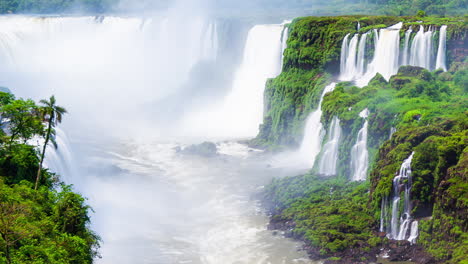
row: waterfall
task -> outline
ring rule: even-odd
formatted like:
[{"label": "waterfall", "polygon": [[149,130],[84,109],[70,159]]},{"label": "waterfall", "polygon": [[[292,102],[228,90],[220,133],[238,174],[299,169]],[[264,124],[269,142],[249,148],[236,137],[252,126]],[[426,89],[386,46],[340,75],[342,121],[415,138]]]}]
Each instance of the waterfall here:
[{"label": "waterfall", "polygon": [[340,80],[346,81],[353,80],[360,76],[364,73],[365,51],[367,36],[367,32],[361,36],[360,40],[358,34],[354,35],[348,45],[348,40],[347,42],[348,34],[345,38],[342,45],[341,60],[341,67]]},{"label": "waterfall", "polygon": [[341,74],[340,79],[343,80],[351,80],[356,74],[356,67],[357,51],[359,35],[355,34],[352,38],[350,42],[348,47],[346,47],[346,51],[347,50],[345,54],[346,56],[344,60],[345,65],[344,66],[344,70]]},{"label": "waterfall", "polygon": [[435,58],[433,40],[434,34],[434,30],[431,26],[426,33],[422,24],[411,42],[413,31],[411,27],[406,31],[403,44],[403,48],[400,53],[400,31],[404,24],[401,22],[390,27],[377,30],[373,29],[374,41],[374,56],[366,66],[365,60],[366,46],[366,39],[369,32],[362,35],[359,41],[357,34],[352,37],[351,41],[349,40],[350,34],[346,35],[342,42],[342,46],[340,62],[340,80],[345,81],[354,81],[357,86],[362,87],[366,85],[374,77],[376,73],[380,73],[387,81],[391,76],[396,74],[400,66],[406,65],[417,66],[432,70],[436,67],[446,70],[445,62],[446,44],[446,26],[442,26],[440,30],[439,48],[437,54],[437,59]]},{"label": "waterfall", "polygon": [[384,78],[388,79],[398,71],[399,65],[399,59],[400,37],[399,32],[402,26],[401,22],[395,25],[384,29],[380,29],[377,42],[373,60],[369,64],[366,72],[364,76],[358,80],[356,82],[358,86],[364,86],[374,77],[376,73],[380,73]]},{"label": "waterfall", "polygon": [[[212,105],[203,106],[191,112],[184,118],[182,127],[187,129],[182,133],[204,138],[208,137],[221,139],[232,138],[246,138],[253,137],[258,134],[259,125],[263,122],[264,98],[264,92],[266,81],[270,78],[276,77],[281,71],[281,53],[287,40],[287,36],[284,24],[272,24],[270,25],[256,25],[251,28],[248,33],[241,62],[234,74],[233,81],[230,92],[223,98]],[[210,119],[210,123],[205,121]],[[199,124],[206,124],[202,126]]]},{"label": "waterfall", "polygon": [[387,212],[388,196],[384,196],[381,203],[381,211],[380,222],[380,226],[379,231],[382,232],[386,232],[386,230],[385,228],[387,224],[387,216],[388,216]]},{"label": "waterfall", "polygon": [[411,36],[412,31],[412,27],[410,25],[410,27],[405,33],[405,38],[404,42],[403,55],[401,65],[408,65],[409,61],[409,43]]},{"label": "waterfall", "polygon": [[430,27],[427,32],[424,32],[424,28],[421,24],[419,31],[416,34],[414,38],[411,46],[411,50],[410,61],[409,65],[422,67],[431,70],[433,56],[433,52],[432,47],[433,49],[432,41],[433,33]]},{"label": "waterfall", "polygon": [[348,47],[349,35],[351,34],[347,34],[344,38],[342,43],[340,59],[340,71],[341,75],[344,75],[346,70],[347,60],[349,51],[348,53],[348,51],[349,45]]},{"label": "waterfall", "polygon": [[332,120],[328,133],[328,137],[327,142],[323,147],[323,153],[318,164],[318,172],[319,174],[328,176],[332,175],[336,175],[336,170],[338,158],[339,151],[339,147],[340,139],[342,131],[340,124],[340,120],[335,116]]},{"label": "waterfall", "polygon": [[[412,186],[411,167],[411,163],[414,155],[414,151],[402,164],[398,173],[393,180],[393,191],[391,195],[391,218],[389,227],[385,220],[386,218],[386,207],[389,206],[387,199],[382,200],[381,224],[380,231],[387,231],[387,235],[390,239],[399,240],[407,240],[414,244],[418,235],[418,222],[411,217],[411,209],[412,211],[410,195]],[[403,210],[400,215],[401,203],[400,192],[404,192],[403,201]],[[385,230],[384,226],[388,228]]]},{"label": "waterfall", "polygon": [[[137,122],[146,117],[141,107],[155,106],[154,102],[180,91],[185,88],[184,83],[191,79],[192,71],[200,64],[213,64],[224,54],[220,51],[219,36],[220,27],[216,21],[195,15],[182,19],[174,15],[150,19],[108,16],[97,19],[93,16],[75,17],[50,17],[18,16],[0,16],[0,77],[3,85],[14,87],[19,97],[43,98],[53,93],[73,114],[68,119],[66,130],[71,137],[73,130],[68,126],[73,126],[88,130],[92,129],[110,131],[114,134],[129,135],[128,130],[143,130],[129,124],[125,130],[121,129],[123,121]],[[152,126],[151,122],[145,122],[147,126]],[[196,94],[191,91],[183,94]]]},{"label": "waterfall", "polygon": [[[280,61],[281,59],[280,70],[281,70],[283,66],[284,52],[286,50],[287,46],[287,42],[289,34],[289,28],[288,26],[284,26],[284,27],[281,38],[281,48]],[[282,24],[290,23],[290,21],[286,21]]]},{"label": "waterfall", "polygon": [[419,234],[418,227],[418,221],[414,220],[411,225],[411,232],[409,237],[408,240],[411,244],[415,244],[416,242],[416,240]]},{"label": "waterfall", "polygon": [[446,64],[446,37],[447,27],[448,26],[444,25],[440,28],[439,39],[439,43],[437,55],[436,64],[436,69],[442,69],[443,71],[447,71]]},{"label": "waterfall", "polygon": [[396,128],[394,127],[392,127],[390,128],[389,139],[391,139],[393,135],[396,131]]},{"label": "waterfall", "polygon": [[358,115],[365,120],[363,126],[359,131],[356,142],[351,151],[351,171],[352,175],[351,179],[354,181],[361,181],[366,180],[368,167],[368,152],[367,147],[368,125],[368,120],[367,120],[369,113],[368,109],[366,108]]},{"label": "waterfall", "polygon": [[305,129],[303,140],[299,152],[302,160],[307,163],[310,168],[312,168],[315,162],[316,156],[320,153],[323,136],[323,126],[321,122],[322,112],[321,107],[324,96],[329,92],[333,91],[337,83],[331,83],[330,85],[326,86],[322,93],[317,109],[310,114],[307,119]]},{"label": "waterfall", "polygon": [[357,58],[357,68],[356,72],[357,76],[361,76],[363,75],[365,71],[364,67],[365,59],[365,50],[367,37],[368,33],[366,33],[362,35],[360,40],[359,43]]}]

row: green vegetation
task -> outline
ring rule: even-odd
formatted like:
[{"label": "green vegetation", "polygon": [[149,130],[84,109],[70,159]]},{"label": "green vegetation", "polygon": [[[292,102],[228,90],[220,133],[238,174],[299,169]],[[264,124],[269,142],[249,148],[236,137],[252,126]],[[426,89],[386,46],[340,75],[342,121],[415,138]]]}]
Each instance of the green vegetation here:
[{"label": "green vegetation", "polygon": [[[72,191],[71,187],[59,182],[58,175],[41,168],[45,150],[41,153],[36,147],[28,144],[33,137],[41,137],[53,141],[54,135],[54,126],[50,124],[60,120],[61,116],[52,114],[50,106],[55,105],[55,100],[43,101],[49,103],[44,106],[38,106],[31,100],[16,99],[12,94],[0,91],[0,115],[2,119],[0,125],[0,263],[92,263],[94,258],[98,256],[99,237],[89,229],[89,214],[91,210],[82,196]],[[53,111],[64,113],[62,108],[55,106]]]},{"label": "green vegetation", "polygon": [[344,180],[319,178],[310,174],[306,175],[275,180],[268,186],[265,192],[265,199],[270,202],[272,206],[270,210],[282,213],[273,216],[271,223],[280,223],[293,222],[292,236],[306,241],[307,245],[312,247],[315,257],[320,258],[331,256],[345,256],[339,253],[351,248],[362,250],[364,254],[381,242],[379,238],[374,238],[372,227],[376,224],[367,205],[368,197],[368,187],[366,183],[348,183]]},{"label": "green vegetation", "polygon": [[[339,117],[343,131],[341,141],[337,176],[330,178],[321,178],[312,171],[306,175],[275,180],[265,189],[264,196],[273,215],[271,222],[273,228],[292,230],[291,235],[306,242],[309,253],[316,258],[328,258],[329,262],[361,261],[361,257],[371,261],[380,248],[388,245],[389,241],[378,235],[382,199],[392,192],[392,180],[403,162],[414,150],[411,198],[414,217],[420,221],[420,236],[417,243],[421,246],[437,261],[443,263],[462,263],[468,261],[466,254],[468,250],[468,186],[467,182],[468,160],[468,64],[466,48],[457,45],[466,41],[467,19],[424,17],[410,17],[401,18],[352,16],[329,18],[299,18],[290,25],[290,37],[285,55],[284,73],[268,82],[265,96],[267,100],[265,122],[256,141],[270,148],[281,147],[288,144],[297,145],[305,118],[317,105],[318,95],[330,78],[328,73],[336,73],[342,37],[348,33],[356,32],[355,21],[361,21],[362,30],[366,31],[396,23],[395,19],[405,21],[405,26],[419,24],[415,20],[420,18],[425,25],[448,24],[448,41],[450,68],[448,72],[437,71],[432,73],[419,67],[402,67],[388,82],[378,73],[366,87],[360,88],[346,82],[338,83],[334,91],[325,96],[322,104],[323,116],[322,122],[327,126],[335,115]],[[369,143],[370,171],[369,181],[365,183],[348,183],[349,174],[350,152],[363,121],[358,115],[364,108],[369,108]],[[391,127],[397,128],[389,140]]]},{"label": "green vegetation", "polygon": [[[361,16],[345,16],[343,17],[305,17],[295,19],[289,26],[288,48],[285,50],[284,57],[283,71],[279,76],[267,82],[265,92],[265,117],[258,136],[252,141],[253,145],[260,146],[271,149],[279,149],[299,145],[303,135],[305,120],[310,112],[317,108],[320,95],[326,85],[330,83],[331,78],[330,74],[338,74],[341,46],[343,38],[349,33],[357,33],[357,22],[362,26],[359,32],[366,32],[378,28],[387,27],[403,21],[405,29],[410,26],[423,25],[448,25],[447,34],[449,48],[453,48],[453,52],[449,52],[448,57],[449,62],[459,61],[463,59],[466,35],[468,31],[467,19],[458,17],[448,18],[423,17]],[[467,82],[463,72],[456,75],[460,82]],[[373,37],[368,37],[369,46],[373,45]],[[371,57],[372,53],[366,56]],[[368,48],[368,52],[372,50]]]}]

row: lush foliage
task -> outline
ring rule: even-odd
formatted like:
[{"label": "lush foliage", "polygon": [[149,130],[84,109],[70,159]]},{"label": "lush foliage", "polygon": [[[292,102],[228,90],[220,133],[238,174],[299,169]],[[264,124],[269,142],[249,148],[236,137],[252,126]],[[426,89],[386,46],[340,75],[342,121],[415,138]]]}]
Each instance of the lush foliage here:
[{"label": "lush foliage", "polygon": [[0,263],[91,263],[96,256],[100,238],[89,229],[89,214],[91,209],[86,203],[84,198],[79,194],[72,192],[71,187],[60,183],[58,176],[44,169],[39,183],[39,188],[35,191],[34,186],[40,164],[40,153],[36,146],[29,145],[33,138],[39,138],[47,135],[48,130],[43,120],[44,107],[38,106],[31,100],[15,99],[12,94],[0,92],[0,241]]},{"label": "lush foliage", "polygon": [[[326,95],[322,104],[322,123],[327,127],[334,116],[339,117],[343,132],[339,150],[338,173],[336,177],[326,179],[315,177],[313,169],[308,175],[276,180],[266,187],[265,197],[273,214],[271,222],[274,228],[292,229],[292,235],[305,241],[311,252],[320,257],[327,256],[335,259],[352,255],[343,252],[350,251],[364,257],[380,243],[388,243],[376,236],[380,216],[381,200],[392,192],[392,180],[403,162],[414,150],[411,198],[414,217],[420,221],[420,236],[418,241],[436,260],[446,263],[461,263],[466,260],[468,225],[467,145],[468,141],[468,97],[467,83],[468,63],[464,46],[467,31],[465,19],[421,17],[424,25],[449,24],[448,41],[450,68],[448,72],[437,71],[432,73],[419,67],[400,67],[398,74],[387,81],[378,73],[367,86],[360,89],[351,83],[338,83],[334,91]],[[385,27],[396,22],[392,17],[345,17],[341,18],[302,18],[294,21],[290,27],[291,31],[282,74],[268,83],[265,95],[267,115],[258,139],[266,140],[266,145],[297,143],[306,115],[317,107],[318,95],[330,78],[326,73],[336,73],[341,42],[345,34],[356,31],[355,21],[361,21],[362,32],[381,27]],[[363,121],[358,114],[365,108],[370,109],[368,146],[370,161],[370,179],[368,183],[346,183],[349,176],[350,152]],[[414,17],[396,18],[405,21],[405,27],[418,24]],[[391,135],[392,128],[397,130]]]},{"label": "lush foliage", "polygon": [[[272,149],[298,145],[302,139],[305,121],[309,113],[316,109],[320,95],[323,89],[331,80],[330,73],[335,75],[339,73],[340,52],[343,38],[349,33],[357,33],[357,22],[361,25],[360,33],[371,31],[376,28],[388,27],[402,21],[404,22],[404,28],[401,32],[404,36],[404,32],[409,26],[424,25],[448,25],[447,35],[449,40],[448,47],[454,52],[449,52],[448,57],[449,62],[458,61],[468,53],[466,49],[466,35],[468,31],[468,24],[465,18],[407,17],[377,16],[347,16],[343,17],[306,17],[295,19],[289,26],[289,37],[287,42],[288,46],[284,53],[283,71],[279,76],[267,82],[265,90],[265,117],[258,136],[252,143]],[[454,78],[461,82],[466,83],[466,74],[459,72]],[[374,46],[373,37],[368,37],[368,46]],[[348,113],[350,119],[356,112]],[[373,54],[367,54],[367,58],[371,58]],[[374,49],[367,48],[368,53]],[[352,88],[358,92],[359,88]],[[353,100],[360,100],[356,96]],[[366,102],[361,102],[362,106]]]},{"label": "lush foliage", "polygon": [[366,183],[351,183],[343,180],[320,178],[309,174],[307,175],[275,180],[265,189],[265,200],[270,201],[270,209],[274,214],[271,223],[291,223],[287,228],[293,228],[292,235],[303,240],[313,249],[308,251],[313,253],[319,258],[333,255],[337,261],[342,256],[344,252],[354,248],[356,260],[362,261],[361,255],[371,251],[371,248],[381,243],[381,239],[374,236],[372,227],[376,224],[371,212],[367,206],[368,198],[368,187]]}]

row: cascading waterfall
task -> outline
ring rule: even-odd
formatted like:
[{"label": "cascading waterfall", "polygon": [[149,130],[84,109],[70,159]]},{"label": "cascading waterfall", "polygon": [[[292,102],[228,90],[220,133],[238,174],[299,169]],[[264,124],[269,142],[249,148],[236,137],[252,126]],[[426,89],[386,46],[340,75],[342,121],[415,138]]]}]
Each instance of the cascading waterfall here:
[{"label": "cascading waterfall", "polygon": [[350,163],[351,171],[351,179],[354,181],[362,181],[366,180],[368,167],[368,152],[367,148],[368,126],[368,119],[369,112],[367,108],[358,115],[365,120],[363,126],[359,131],[357,136],[357,140],[355,144],[351,150],[351,165]]},{"label": "cascading waterfall", "polygon": [[346,68],[347,64],[348,52],[349,47],[348,43],[350,34],[347,34],[344,38],[342,43],[340,61],[340,72],[341,76],[345,76]]},{"label": "cascading waterfall", "polygon": [[[381,221],[380,232],[387,232],[387,236],[391,239],[398,240],[407,240],[414,244],[418,236],[418,221],[412,219],[411,214],[412,207],[411,206],[410,194],[412,186],[411,167],[411,163],[414,155],[414,151],[402,164],[398,173],[393,180],[393,190],[389,202],[386,196],[382,199],[381,212]],[[404,192],[403,199],[403,210],[400,215],[401,203],[401,192]],[[391,206],[391,212],[390,219],[388,219],[387,212],[387,207]]]},{"label": "cascading waterfall", "polygon": [[[281,40],[281,49],[280,60],[281,58],[280,70],[280,72],[283,66],[284,52],[286,50],[287,46],[287,42],[289,34],[289,27],[287,26],[285,26],[282,33]],[[282,24],[287,24],[291,22],[292,21],[286,21]]]},{"label": "cascading waterfall", "polygon": [[[224,100],[219,100],[218,104],[209,106],[190,113],[184,121],[183,127],[190,129],[185,134],[205,136],[210,136],[211,138],[254,137],[258,132],[258,128],[263,120],[263,110],[264,90],[267,79],[275,77],[281,72],[281,52],[287,39],[284,24],[273,24],[271,25],[256,25],[249,30],[241,64],[235,73],[231,91],[225,96]],[[200,126],[200,124],[206,123],[208,119],[213,126]]]},{"label": "cascading waterfall", "polygon": [[356,75],[357,71],[356,58],[357,60],[357,51],[359,35],[355,34],[351,39],[351,40],[348,46],[345,46],[345,52],[346,56],[344,62],[344,70],[341,74],[340,79],[343,80],[348,80],[352,79],[352,77]]},{"label": "cascading waterfall", "polygon": [[436,69],[442,69],[443,71],[447,71],[446,62],[446,39],[447,27],[448,26],[444,25],[440,28],[439,35],[439,45],[437,54],[436,65]]},{"label": "cascading waterfall", "polygon": [[387,80],[393,75],[397,73],[399,67],[405,65],[417,66],[432,70],[439,68],[446,70],[445,62],[446,52],[446,26],[440,27],[440,35],[437,55],[437,59],[435,56],[433,40],[435,34],[433,27],[429,27],[427,31],[424,30],[424,26],[420,26],[419,30],[411,41],[413,31],[411,27],[406,31],[402,50],[400,52],[400,31],[403,26],[401,22],[390,27],[378,30],[374,28],[374,57],[366,66],[365,59],[366,38],[369,33],[362,34],[361,39],[357,45],[357,34],[349,41],[350,34],[346,35],[342,43],[340,71],[340,80],[345,81],[355,81],[356,85],[360,87],[367,85],[370,80],[378,73],[382,74]]},{"label": "cascading waterfall", "polygon": [[337,83],[331,83],[323,90],[317,109],[308,116],[306,123],[304,135],[302,143],[299,151],[301,159],[311,168],[312,168],[315,162],[316,156],[320,153],[322,141],[324,136],[323,125],[321,122],[322,112],[321,106],[324,96],[329,92],[333,91]]},{"label": "cascading waterfall", "polygon": [[409,61],[409,43],[411,36],[412,31],[412,27],[410,26],[408,30],[405,32],[405,36],[403,52],[402,60],[401,65],[408,65]]},{"label": "cascading waterfall", "polygon": [[433,52],[432,48],[433,48],[432,42],[433,36],[433,32],[430,27],[425,33],[423,25],[421,25],[419,30],[416,34],[413,40],[411,47],[410,61],[409,65],[422,67],[427,69],[432,70]]},{"label": "cascading waterfall", "polygon": [[388,202],[388,198],[389,197],[385,196],[382,198],[381,207],[380,224],[379,232],[386,232],[386,228],[385,230],[386,225],[385,225],[387,217],[387,206],[386,206]]},{"label": "cascading waterfall", "polygon": [[356,73],[358,76],[362,76],[364,74],[365,70],[364,65],[365,67],[365,50],[367,38],[368,33],[366,33],[362,35],[360,40],[359,43],[357,58],[357,68]]},{"label": "cascading waterfall", "polygon": [[376,73],[380,73],[384,78],[388,79],[398,71],[399,65],[400,37],[399,32],[403,25],[400,21],[400,23],[384,29],[380,29],[378,36],[378,40],[376,46],[374,57],[367,67],[367,70],[363,77],[356,76],[352,79],[357,79],[356,84],[361,87],[367,85],[370,80],[374,77]]},{"label": "cascading waterfall", "polygon": [[332,175],[336,175],[336,171],[339,151],[339,146],[342,130],[340,125],[340,121],[337,116],[333,117],[333,118],[328,131],[328,138],[327,142],[323,147],[323,153],[318,164],[318,172],[319,174],[328,176]]},{"label": "cascading waterfall", "polygon": [[341,55],[341,69],[340,80],[347,81],[352,80],[356,78],[356,76],[360,76],[364,74],[365,52],[366,42],[368,33],[364,33],[366,34],[362,34],[360,38],[358,34],[354,35],[348,45],[347,39],[349,35],[346,36],[344,42],[343,40]]}]

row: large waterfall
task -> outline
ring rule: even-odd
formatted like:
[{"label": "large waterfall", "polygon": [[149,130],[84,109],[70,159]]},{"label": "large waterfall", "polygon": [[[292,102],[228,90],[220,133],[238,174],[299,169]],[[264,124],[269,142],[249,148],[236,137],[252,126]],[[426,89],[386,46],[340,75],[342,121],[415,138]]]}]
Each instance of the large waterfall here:
[{"label": "large waterfall", "polygon": [[[258,129],[263,119],[263,107],[264,91],[266,80],[277,76],[281,70],[282,53],[285,47],[287,38],[287,31],[282,23],[277,25],[259,25],[255,26],[249,31],[241,65],[240,66],[234,76],[234,81],[231,92],[217,104],[194,112],[185,119],[186,125],[183,127],[188,127],[190,134],[210,135],[212,137],[234,136],[241,137],[253,137],[258,133]],[[199,126],[208,119],[212,123]]]},{"label": "large waterfall", "polygon": [[[207,157],[184,155],[177,151],[201,139],[191,139],[197,132],[212,142],[218,138],[236,138],[255,135],[262,118],[263,104],[263,91],[266,79],[277,75],[281,67],[281,59],[288,33],[283,24],[249,26],[233,20],[217,20],[190,12],[170,12],[153,18],[111,17],[43,17],[11,16],[0,17],[0,86],[7,86],[19,97],[42,99],[54,94],[59,104],[65,106],[69,113],[60,127],[67,133],[57,130],[58,149],[48,148],[46,163],[48,168],[60,174],[67,183],[81,182],[77,187],[89,200],[96,213],[92,216],[94,228],[104,241],[101,250],[102,258],[98,263],[259,263],[309,263],[304,252],[300,251],[298,243],[273,235],[266,227],[268,219],[251,198],[252,193],[271,180],[277,171],[267,167],[257,151],[235,142],[216,143],[219,155]],[[156,120],[161,113],[168,118],[162,127]],[[186,107],[194,101],[200,102],[196,107]],[[69,162],[77,167],[70,169]]]},{"label": "large waterfall", "polygon": [[362,118],[365,119],[364,123],[362,127],[359,131],[357,137],[356,143],[354,145],[351,150],[351,165],[350,163],[351,171],[351,176],[350,178],[354,181],[361,181],[366,180],[368,167],[368,152],[367,148],[368,128],[368,118],[369,112],[367,108],[358,115]]},{"label": "large waterfall", "polygon": [[332,83],[325,87],[321,95],[319,103],[317,109],[311,113],[308,117],[306,122],[304,135],[302,143],[299,151],[300,157],[304,162],[310,169],[314,165],[316,157],[320,153],[322,141],[324,136],[323,126],[321,122],[322,112],[321,106],[324,96],[329,92],[333,91],[337,83]]},{"label": "large waterfall", "polygon": [[[411,209],[412,211],[410,195],[412,186],[411,167],[411,163],[414,155],[414,151],[402,164],[398,173],[393,180],[393,191],[391,195],[390,200],[385,197],[382,201],[381,212],[381,222],[380,231],[387,232],[387,236],[391,239],[398,240],[407,240],[415,244],[418,234],[418,221],[413,219],[411,215]],[[391,207],[391,214],[387,211],[387,207]],[[403,202],[401,199],[401,194],[403,191]],[[400,211],[403,206],[403,212]]]}]

